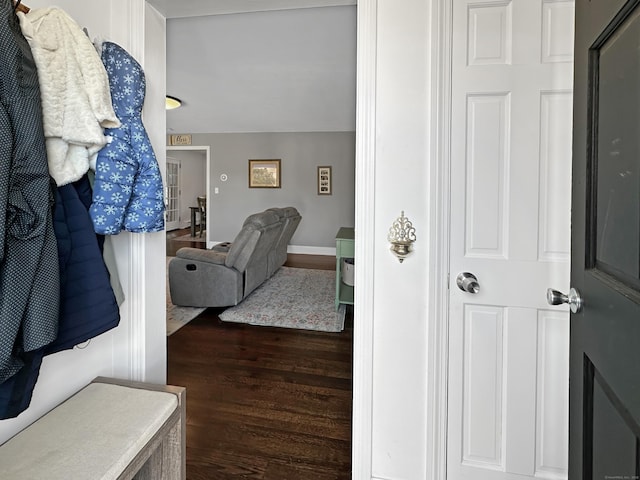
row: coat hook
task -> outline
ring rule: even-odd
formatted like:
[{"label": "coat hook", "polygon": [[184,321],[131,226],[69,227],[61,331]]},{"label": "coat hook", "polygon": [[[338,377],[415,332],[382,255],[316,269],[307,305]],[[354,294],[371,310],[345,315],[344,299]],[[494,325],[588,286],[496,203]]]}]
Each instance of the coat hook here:
[{"label": "coat hook", "polygon": [[22,12],[26,14],[30,12],[30,8],[25,5],[20,2],[22,1],[15,2],[14,0],[14,9],[18,11]]},{"label": "coat hook", "polygon": [[412,245],[416,240],[415,229],[407,217],[404,216],[404,211],[402,211],[400,216],[394,221],[389,231],[388,239],[391,244],[390,249],[396,256],[401,264],[411,252]]}]

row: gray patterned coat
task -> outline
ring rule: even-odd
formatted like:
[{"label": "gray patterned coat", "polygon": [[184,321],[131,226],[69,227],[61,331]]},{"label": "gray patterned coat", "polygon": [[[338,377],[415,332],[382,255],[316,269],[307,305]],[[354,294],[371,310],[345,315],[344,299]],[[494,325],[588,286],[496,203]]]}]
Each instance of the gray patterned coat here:
[{"label": "gray patterned coat", "polygon": [[39,349],[53,341],[57,336],[60,282],[56,240],[52,220],[53,189],[48,169],[42,120],[40,93],[36,67],[28,44],[22,34],[11,0],[0,0],[0,113],[0,383],[14,375],[24,364],[21,354]]}]

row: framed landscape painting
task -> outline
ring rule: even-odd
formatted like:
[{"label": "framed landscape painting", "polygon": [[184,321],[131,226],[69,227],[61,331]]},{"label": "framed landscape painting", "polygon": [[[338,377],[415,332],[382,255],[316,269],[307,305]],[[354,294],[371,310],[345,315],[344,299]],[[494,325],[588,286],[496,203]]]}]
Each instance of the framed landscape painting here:
[{"label": "framed landscape painting", "polygon": [[271,159],[269,160],[249,160],[249,188],[281,188],[281,159]]}]

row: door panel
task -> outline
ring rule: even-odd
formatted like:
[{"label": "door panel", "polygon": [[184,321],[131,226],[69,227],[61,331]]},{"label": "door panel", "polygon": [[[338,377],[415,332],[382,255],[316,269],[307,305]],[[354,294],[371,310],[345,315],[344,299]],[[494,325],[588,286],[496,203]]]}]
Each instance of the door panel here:
[{"label": "door panel", "polygon": [[503,385],[502,370],[502,336],[504,313],[502,308],[473,305],[466,305],[464,319],[464,354],[463,365],[464,375],[463,426],[464,430],[463,443],[463,461],[468,464],[475,464],[490,467],[500,466],[502,459],[501,430],[502,409],[501,392]]},{"label": "door panel", "polygon": [[[548,286],[569,287],[573,12],[573,2],[560,0],[464,1],[453,1],[451,219],[448,468],[448,479],[522,480],[523,476],[564,479],[567,475],[569,318],[567,307],[549,307],[544,296]],[[455,281],[459,272],[471,272],[479,278],[480,293],[461,292]]]},{"label": "door panel", "polygon": [[[538,313],[538,325],[537,340],[538,346],[536,371],[537,375],[536,448],[536,470],[542,477],[567,477],[567,458],[568,430],[567,426],[568,412],[569,361],[567,353],[569,334],[569,322],[567,322],[567,313],[558,311],[543,310]],[[560,424],[565,428],[557,428]]]},{"label": "door panel", "polygon": [[640,334],[640,206],[639,164],[640,142],[639,78],[640,62],[637,53],[640,48],[640,2],[616,0],[581,0],[576,3],[576,35],[573,164],[572,257],[571,285],[579,290],[584,300],[584,311],[571,315],[570,380],[570,430],[569,475],[571,479],[637,478],[640,473],[640,382],[640,350],[637,345]]},{"label": "door panel", "polygon": [[593,69],[598,81],[597,96],[597,127],[596,142],[597,156],[591,157],[597,177],[596,181],[591,185],[594,189],[594,207],[588,213],[592,218],[592,240],[595,244],[591,251],[595,261],[595,267],[632,288],[638,288],[639,273],[640,245],[637,240],[640,218],[640,184],[638,180],[640,172],[640,137],[638,130],[640,123],[640,90],[638,86],[640,63],[627,58],[628,52],[638,50],[640,34],[640,22],[635,12],[631,17],[622,23],[608,39],[594,49]]}]

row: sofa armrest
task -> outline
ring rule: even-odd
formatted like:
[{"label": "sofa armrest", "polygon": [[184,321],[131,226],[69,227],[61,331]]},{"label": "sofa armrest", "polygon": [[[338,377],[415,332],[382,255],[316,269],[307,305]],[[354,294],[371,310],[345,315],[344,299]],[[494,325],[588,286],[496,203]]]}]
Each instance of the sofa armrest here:
[{"label": "sofa armrest", "polygon": [[188,247],[183,247],[176,252],[176,256],[179,258],[196,261],[221,265],[224,265],[227,257],[226,252],[222,252]]},{"label": "sofa armrest", "polygon": [[244,275],[233,268],[229,268],[223,264],[217,264],[206,261],[175,257],[169,262],[168,271],[170,295],[171,300],[174,305],[195,307],[219,307],[235,305],[243,298],[243,283]]}]

